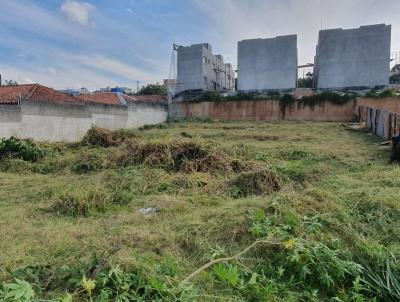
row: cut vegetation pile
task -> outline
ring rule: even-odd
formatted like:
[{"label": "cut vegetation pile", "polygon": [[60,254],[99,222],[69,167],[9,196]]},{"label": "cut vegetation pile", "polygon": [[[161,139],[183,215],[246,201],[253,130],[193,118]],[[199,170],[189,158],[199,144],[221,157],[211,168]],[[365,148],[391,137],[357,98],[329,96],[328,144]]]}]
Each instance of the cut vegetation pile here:
[{"label": "cut vegetation pile", "polygon": [[243,197],[251,195],[261,195],[275,192],[280,190],[280,184],[278,180],[277,176],[273,171],[269,170],[254,170],[256,171],[243,172],[234,180],[233,184],[237,191],[237,197]]},{"label": "cut vegetation pile", "polygon": [[135,136],[132,132],[127,131],[123,130],[113,131],[102,128],[92,127],[87,133],[82,140],[82,143],[88,145],[104,147],[108,147],[117,146],[123,143],[127,138],[131,138]]},{"label": "cut vegetation pile", "polygon": [[223,150],[210,146],[209,144],[175,140],[168,142],[152,142],[141,140],[132,140],[127,142],[117,160],[118,164],[121,166],[143,164],[154,167],[165,169],[166,171],[191,173],[194,172],[228,172],[232,171],[231,163],[228,157]]}]

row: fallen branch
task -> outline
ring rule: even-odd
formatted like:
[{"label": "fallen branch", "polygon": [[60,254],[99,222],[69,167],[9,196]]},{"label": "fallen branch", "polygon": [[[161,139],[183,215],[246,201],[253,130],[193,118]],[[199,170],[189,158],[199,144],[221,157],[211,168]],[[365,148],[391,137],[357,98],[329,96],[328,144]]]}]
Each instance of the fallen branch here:
[{"label": "fallen branch", "polygon": [[245,254],[249,251],[257,246],[262,244],[275,245],[282,245],[282,242],[274,242],[266,240],[258,240],[254,242],[249,246],[242,251],[235,255],[230,257],[226,257],[215,259],[207,263],[199,268],[184,279],[181,283],[181,285],[182,285],[188,282],[192,279],[197,275],[213,265],[222,262],[230,261],[234,260],[238,260],[241,256]]}]

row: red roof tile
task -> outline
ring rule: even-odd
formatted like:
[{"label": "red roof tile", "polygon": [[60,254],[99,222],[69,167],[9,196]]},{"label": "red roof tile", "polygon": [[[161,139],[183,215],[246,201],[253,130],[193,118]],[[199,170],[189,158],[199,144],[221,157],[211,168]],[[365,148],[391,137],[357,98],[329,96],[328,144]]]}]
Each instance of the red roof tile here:
[{"label": "red roof tile", "polygon": [[79,95],[76,97],[83,101],[88,102],[92,102],[106,104],[121,105],[121,102],[117,94],[118,93],[104,92],[98,92],[100,93],[86,94]]},{"label": "red roof tile", "polygon": [[57,91],[47,87],[36,84],[27,84],[29,85],[6,86],[0,86],[0,104],[18,104],[18,102],[22,100],[27,101],[37,101],[60,102],[65,102],[69,103],[82,104],[82,101],[74,97]]}]

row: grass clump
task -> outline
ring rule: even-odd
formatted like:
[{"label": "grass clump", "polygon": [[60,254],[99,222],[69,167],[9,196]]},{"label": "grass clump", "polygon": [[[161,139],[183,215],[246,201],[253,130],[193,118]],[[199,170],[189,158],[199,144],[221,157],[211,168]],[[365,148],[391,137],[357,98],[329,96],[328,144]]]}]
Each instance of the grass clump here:
[{"label": "grass clump", "polygon": [[264,169],[258,169],[260,170],[249,171],[240,173],[233,182],[233,189],[235,193],[235,197],[244,197],[250,195],[260,195],[269,194],[280,190],[281,186],[277,176],[273,171]]},{"label": "grass clump", "polygon": [[36,144],[30,140],[24,140],[13,137],[6,139],[0,139],[0,159],[8,158],[19,159],[26,161],[34,162],[38,160],[44,156],[44,151]]},{"label": "grass clump", "polygon": [[82,216],[85,217],[89,216],[94,213],[99,212],[104,212],[106,209],[112,202],[109,195],[105,190],[98,188],[86,190],[82,188],[81,190],[67,191],[62,192],[57,194],[53,198],[51,205],[51,210],[60,214],[68,216],[78,217]]},{"label": "grass clump", "polygon": [[72,164],[71,167],[71,171],[74,173],[79,174],[83,174],[94,173],[94,172],[102,170],[106,166],[104,158],[99,154],[97,153],[90,153],[84,152],[79,155]]}]

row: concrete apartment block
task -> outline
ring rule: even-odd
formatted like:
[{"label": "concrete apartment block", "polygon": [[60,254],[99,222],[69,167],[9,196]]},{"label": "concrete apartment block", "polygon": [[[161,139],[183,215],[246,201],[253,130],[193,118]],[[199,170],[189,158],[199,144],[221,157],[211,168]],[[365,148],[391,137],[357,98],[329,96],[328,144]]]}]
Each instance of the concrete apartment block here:
[{"label": "concrete apartment block", "polygon": [[182,46],[178,47],[177,52],[177,91],[196,90],[221,91],[230,91],[234,89],[234,73],[231,64],[225,64],[221,55],[213,55],[211,45],[207,43],[201,44],[194,44],[186,47]]},{"label": "concrete apartment block", "polygon": [[243,40],[238,42],[238,91],[257,91],[276,90],[291,89],[296,88],[297,82],[298,59],[297,58],[297,35],[288,35],[286,36],[279,36],[274,38],[262,39],[257,39]]},{"label": "concrete apartment block", "polygon": [[314,76],[315,81],[314,86],[320,89],[357,88],[380,86],[387,86],[389,83],[390,61],[391,25],[379,24],[375,25],[361,26],[360,28],[344,30],[340,28],[319,31],[319,36],[315,59]]}]

